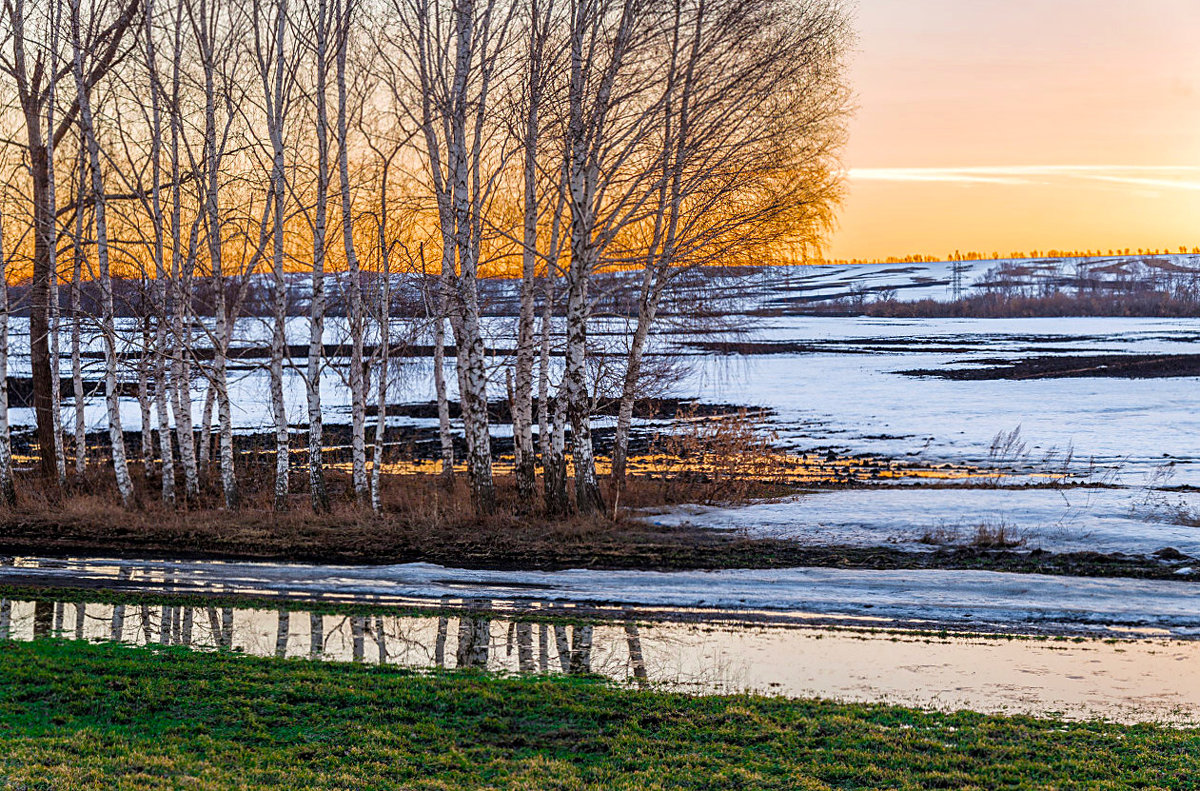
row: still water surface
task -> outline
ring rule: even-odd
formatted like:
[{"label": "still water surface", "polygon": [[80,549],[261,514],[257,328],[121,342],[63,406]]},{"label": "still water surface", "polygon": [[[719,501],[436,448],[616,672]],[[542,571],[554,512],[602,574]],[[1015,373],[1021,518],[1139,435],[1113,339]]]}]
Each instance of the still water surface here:
[{"label": "still water surface", "polygon": [[119,641],[136,645],[177,644],[204,650],[225,649],[261,656],[388,664],[418,669],[473,667],[512,673],[597,673],[619,682],[697,693],[754,692],[866,702],[882,702],[944,710],[970,709],[975,711],[1186,724],[1200,723],[1200,642],[1168,639],[1107,640],[1075,638],[939,637],[910,632],[813,628],[773,624],[656,622],[628,619],[576,624],[533,622],[512,612],[488,610],[489,602],[476,601],[474,611],[447,610],[444,615],[365,615],[219,607],[16,601],[0,601],[0,639],[28,640],[37,637]]}]

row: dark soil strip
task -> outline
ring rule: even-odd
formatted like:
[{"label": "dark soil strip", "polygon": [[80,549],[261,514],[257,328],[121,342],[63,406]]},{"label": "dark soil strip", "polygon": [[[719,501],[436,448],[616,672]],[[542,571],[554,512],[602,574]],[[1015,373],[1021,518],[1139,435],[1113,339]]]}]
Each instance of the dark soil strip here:
[{"label": "dark soil strip", "polygon": [[126,527],[83,520],[67,523],[46,517],[12,518],[0,526],[0,555],[54,557],[87,555],[124,558],[271,561],[347,564],[389,564],[421,561],[461,568],[509,570],[558,570],[572,568],[661,570],[821,567],[857,569],[966,569],[1092,577],[1117,577],[1180,580],[1175,570],[1195,560],[1179,555],[1165,561],[1155,557],[1087,552],[1069,553],[953,548],[918,553],[889,547],[808,546],[785,540],[748,538],[733,534],[687,527],[672,528],[632,522],[603,525],[505,523],[444,528],[415,528],[386,520],[346,519],[274,521],[269,514],[244,514],[244,520],[144,522]]},{"label": "dark soil strip", "polygon": [[964,381],[1045,379],[1052,378],[1122,378],[1126,379],[1188,377],[1200,377],[1200,354],[1156,355],[1121,355],[1064,356],[1060,357],[1040,356],[1011,361],[1001,365],[978,368],[920,369],[899,371],[903,376],[930,377]]}]

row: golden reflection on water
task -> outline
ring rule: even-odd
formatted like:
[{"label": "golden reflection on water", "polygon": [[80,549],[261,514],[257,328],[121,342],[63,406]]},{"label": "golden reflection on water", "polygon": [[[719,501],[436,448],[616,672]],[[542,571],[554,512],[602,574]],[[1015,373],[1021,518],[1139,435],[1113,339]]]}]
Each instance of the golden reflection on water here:
[{"label": "golden reflection on water", "polygon": [[0,638],[31,639],[35,633],[143,644],[182,643],[207,650],[222,646],[260,656],[317,656],[323,660],[377,662],[417,668],[479,666],[498,672],[563,672],[587,669],[621,682],[651,684],[692,693],[752,692],[864,702],[881,702],[940,710],[958,710],[1193,725],[1200,722],[1200,642],[1165,639],[1117,640],[931,636],[909,632],[799,628],[793,626],[601,621],[585,627],[530,622],[484,612],[475,617],[343,615],[245,609],[58,603],[15,601],[0,616]]}]

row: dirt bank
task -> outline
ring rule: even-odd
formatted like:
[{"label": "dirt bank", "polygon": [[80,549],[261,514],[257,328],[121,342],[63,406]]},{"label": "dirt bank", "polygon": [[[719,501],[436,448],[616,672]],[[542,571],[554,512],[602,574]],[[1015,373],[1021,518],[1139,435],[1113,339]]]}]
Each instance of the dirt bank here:
[{"label": "dirt bank", "polygon": [[905,370],[898,373],[910,376],[939,378],[965,381],[988,380],[1016,380],[1083,377],[1136,379],[1143,378],[1192,377],[1200,376],[1200,354],[1159,355],[1143,354],[1037,356],[1013,360],[991,359],[978,361],[985,367]]}]

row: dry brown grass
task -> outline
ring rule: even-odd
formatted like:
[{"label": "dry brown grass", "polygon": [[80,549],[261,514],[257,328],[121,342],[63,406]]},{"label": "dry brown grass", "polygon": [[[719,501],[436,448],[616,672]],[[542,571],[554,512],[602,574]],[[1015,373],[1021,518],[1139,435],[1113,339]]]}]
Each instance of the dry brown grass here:
[{"label": "dry brown grass", "polygon": [[[697,550],[681,532],[652,527],[628,517],[624,508],[618,515],[548,519],[540,502],[521,501],[512,476],[497,476],[497,512],[481,517],[474,513],[464,475],[449,483],[431,474],[390,474],[382,477],[382,512],[377,514],[353,501],[349,475],[330,472],[331,509],[317,514],[310,507],[301,472],[294,481],[297,491],[287,512],[274,512],[269,476],[251,464],[239,470],[242,500],[238,511],[222,510],[220,492],[213,481],[197,498],[174,509],[161,503],[158,480],[136,476],[138,505],[130,510],[121,506],[109,471],[98,467],[57,493],[32,476],[19,479],[19,504],[0,511],[0,554],[112,554],[124,556],[216,557],[362,563],[426,561],[455,565],[466,563],[497,566],[598,564],[623,565],[640,555],[651,565],[670,564],[677,553]],[[696,499],[700,494],[681,483],[664,488],[662,482],[632,476],[621,504],[631,508],[666,504],[665,496]]]},{"label": "dry brown grass", "polygon": [[1024,546],[1027,542],[1027,537],[1003,520],[993,522],[983,522],[970,529],[964,529],[954,526],[943,524],[925,531],[918,539],[921,543],[939,546],[959,546],[985,550],[994,549],[1012,549]]},{"label": "dry brown grass", "polygon": [[[678,502],[735,503],[783,493],[788,489],[789,473],[795,466],[795,460],[776,448],[777,435],[761,428],[761,416],[743,410],[733,414],[706,416],[682,410],[670,427],[659,434],[652,443],[650,455],[631,461],[631,468],[642,473],[643,504],[647,506]],[[627,496],[625,502],[633,503]]]}]

